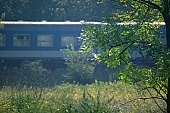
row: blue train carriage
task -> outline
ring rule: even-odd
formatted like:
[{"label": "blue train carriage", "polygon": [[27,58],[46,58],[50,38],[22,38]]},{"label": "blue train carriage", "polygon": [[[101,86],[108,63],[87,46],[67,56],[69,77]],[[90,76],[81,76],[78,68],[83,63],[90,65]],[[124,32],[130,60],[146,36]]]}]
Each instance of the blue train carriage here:
[{"label": "blue train carriage", "polygon": [[[144,59],[143,57],[139,52],[139,48],[133,48],[131,54],[131,58],[130,60],[139,67],[149,67],[153,65],[153,58],[149,57],[151,58]],[[155,22],[151,24],[155,24],[158,28],[158,33],[159,33],[157,37],[160,42],[165,46],[167,45],[166,32],[166,27],[164,22]],[[145,53],[142,54],[145,55]]]},{"label": "blue train carriage", "polygon": [[165,45],[167,45],[166,32],[166,26],[164,22],[160,22],[160,23],[155,22],[154,24],[159,24],[161,26],[158,28],[160,33],[160,37],[158,38],[160,41],[161,42]]},{"label": "blue train carriage", "polygon": [[0,58],[3,59],[52,59],[61,58],[62,56],[60,49],[65,48],[69,43],[73,43],[76,49],[77,49],[79,45],[78,46],[77,38],[80,34],[82,27],[82,25],[78,22],[1,22],[2,25],[3,23],[3,27],[0,31],[0,47],[1,45]]},{"label": "blue train carriage", "polygon": [[[67,48],[65,47],[71,43],[74,45],[75,49],[79,48],[81,44],[77,37],[79,37],[83,27],[83,23],[85,23],[81,21],[79,22],[48,22],[44,21],[40,22],[30,22],[18,21],[14,22],[6,21],[2,21],[4,22],[0,22],[0,24],[4,27],[0,28],[0,59],[3,60],[11,62],[12,59],[12,63],[12,64],[16,64],[14,63],[13,62],[19,60],[19,61],[27,59],[36,60],[34,59],[53,60],[61,61],[63,59],[63,55],[60,49]],[[165,23],[159,23],[155,22],[154,24],[158,24],[160,25],[159,30],[161,35],[159,39],[162,43],[166,44],[166,36]],[[133,51],[132,55],[134,59],[140,57],[140,56],[137,51]],[[101,22],[86,22],[86,24],[101,25]],[[124,25],[124,23],[120,23],[120,25]]]},{"label": "blue train carriage", "polygon": [[[0,22],[0,24],[4,27],[0,28],[0,59],[4,61],[13,62],[18,60],[19,61],[28,59],[33,60],[37,59],[48,60],[58,60],[58,61],[63,59],[63,55],[60,49],[67,48],[65,47],[71,43],[73,44],[76,50],[80,47],[81,43],[77,37],[79,37],[82,30],[83,25],[83,21],[77,22],[72,22],[68,21],[64,22],[48,22],[44,21],[40,22],[30,22],[18,21],[14,22],[10,21],[2,21],[4,22]],[[86,24],[102,24],[99,22],[89,22]]]}]

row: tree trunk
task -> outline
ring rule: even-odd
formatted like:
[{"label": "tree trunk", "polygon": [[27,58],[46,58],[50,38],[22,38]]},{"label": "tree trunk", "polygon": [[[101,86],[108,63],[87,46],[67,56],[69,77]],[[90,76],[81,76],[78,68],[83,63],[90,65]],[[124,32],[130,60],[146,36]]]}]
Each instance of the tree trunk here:
[{"label": "tree trunk", "polygon": [[[170,18],[169,11],[166,11],[168,12],[163,14],[163,15],[166,25],[166,32],[167,46],[168,52],[170,52]],[[168,81],[168,88],[167,91],[168,89],[167,96],[167,113],[170,113],[170,76],[169,74]]]},{"label": "tree trunk", "polygon": [[168,87],[167,100],[167,113],[170,113],[170,76],[168,79]]},{"label": "tree trunk", "polygon": [[[169,77],[168,77],[168,93],[167,93],[167,113],[170,113],[170,75],[169,75]],[[170,22],[166,23],[166,36],[168,36],[166,37],[167,38],[167,46],[170,52]],[[170,19],[169,19],[170,20]],[[170,74],[170,73],[169,73]]]}]

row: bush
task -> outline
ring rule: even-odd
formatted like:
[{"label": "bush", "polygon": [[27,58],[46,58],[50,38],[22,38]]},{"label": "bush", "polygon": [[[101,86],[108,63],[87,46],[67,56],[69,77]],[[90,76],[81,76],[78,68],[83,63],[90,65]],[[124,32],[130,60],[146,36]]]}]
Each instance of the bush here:
[{"label": "bush", "polygon": [[31,61],[26,60],[22,62],[20,67],[8,67],[3,70],[1,76],[2,86],[15,86],[19,84],[23,86],[30,86],[39,87],[52,85],[54,83],[50,83],[50,80],[54,80],[50,78],[54,76],[52,76],[52,72],[42,67],[42,64],[40,60],[32,61]]},{"label": "bush", "polygon": [[66,72],[68,72],[64,75],[68,82],[73,82],[73,81],[77,82],[81,84],[92,83],[93,81],[92,77],[94,70],[95,65],[93,61],[88,58],[88,57],[81,54],[80,51],[75,51],[73,46],[72,45],[66,49],[63,49],[62,51],[64,54],[65,64],[67,65],[67,69]]}]

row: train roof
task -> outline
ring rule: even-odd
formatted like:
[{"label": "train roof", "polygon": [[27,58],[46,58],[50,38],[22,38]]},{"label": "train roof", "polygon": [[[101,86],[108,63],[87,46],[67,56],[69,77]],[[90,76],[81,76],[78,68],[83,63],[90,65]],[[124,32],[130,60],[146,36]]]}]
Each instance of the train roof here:
[{"label": "train roof", "polygon": [[[81,21],[75,22],[69,21],[61,22],[57,22],[43,21],[36,21],[38,22],[34,21],[0,21],[0,24],[6,24],[11,25],[9,24],[13,25],[17,24],[15,25],[80,25],[87,24],[98,25],[105,24],[105,25],[108,23],[98,22],[89,22]],[[117,25],[130,25],[128,24],[134,25],[138,23],[135,22],[118,22]],[[160,25],[165,25],[165,22],[154,22],[151,24]]]},{"label": "train roof", "polygon": [[79,25],[88,24],[99,25],[104,23],[100,22],[86,22],[82,21],[76,22],[67,21],[63,22],[56,22],[42,21],[36,21],[38,22],[32,21],[1,21],[0,24],[15,25],[15,24],[18,25]]},{"label": "train roof", "polygon": [[[117,23],[117,25],[135,25],[139,23],[134,22],[119,22],[121,23]],[[159,22],[155,21],[155,22],[149,24],[158,25],[165,25],[165,22]],[[143,23],[146,24],[148,24],[148,22]]]},{"label": "train roof", "polygon": [[[14,29],[21,29],[21,26],[25,28],[23,29],[33,29],[33,28],[28,28],[32,26],[33,27],[34,27],[34,29],[41,29],[38,27],[42,26],[50,27],[48,26],[52,27],[56,27],[61,26],[59,27],[64,26],[62,27],[67,26],[72,26],[81,27],[83,25],[89,25],[102,26],[109,25],[108,23],[98,22],[90,22],[80,21],[76,22],[68,21],[62,22],[58,22],[42,21],[36,21],[38,22],[34,21],[0,21],[0,25],[1,23],[2,25],[5,29],[11,29],[11,25],[13,28]],[[115,23],[115,25],[120,25],[118,26],[127,25],[136,25],[140,23],[132,22],[117,22],[119,23]],[[154,23],[149,23],[151,24],[161,26],[165,26],[165,23],[163,22],[152,22]],[[148,22],[143,23],[146,24],[148,24]],[[17,28],[17,26],[20,26],[20,28]],[[42,29],[44,28],[40,28]]]}]

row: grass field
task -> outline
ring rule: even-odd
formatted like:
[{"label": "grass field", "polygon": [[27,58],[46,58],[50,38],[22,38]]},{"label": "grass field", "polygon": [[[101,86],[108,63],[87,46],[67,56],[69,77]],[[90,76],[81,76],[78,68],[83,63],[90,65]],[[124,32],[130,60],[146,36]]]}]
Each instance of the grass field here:
[{"label": "grass field", "polygon": [[[151,96],[146,92],[138,92],[135,85],[131,85],[120,82],[100,82],[96,81],[95,83],[91,84],[82,85],[76,84],[71,84],[67,83],[55,86],[50,88],[46,87],[36,87],[32,86],[28,87],[19,85],[13,86],[14,87],[4,86],[0,91],[0,113],[159,113],[161,112],[159,108],[153,99],[147,99]],[[163,109],[167,108],[165,102],[161,100],[156,100],[159,105]]]}]

